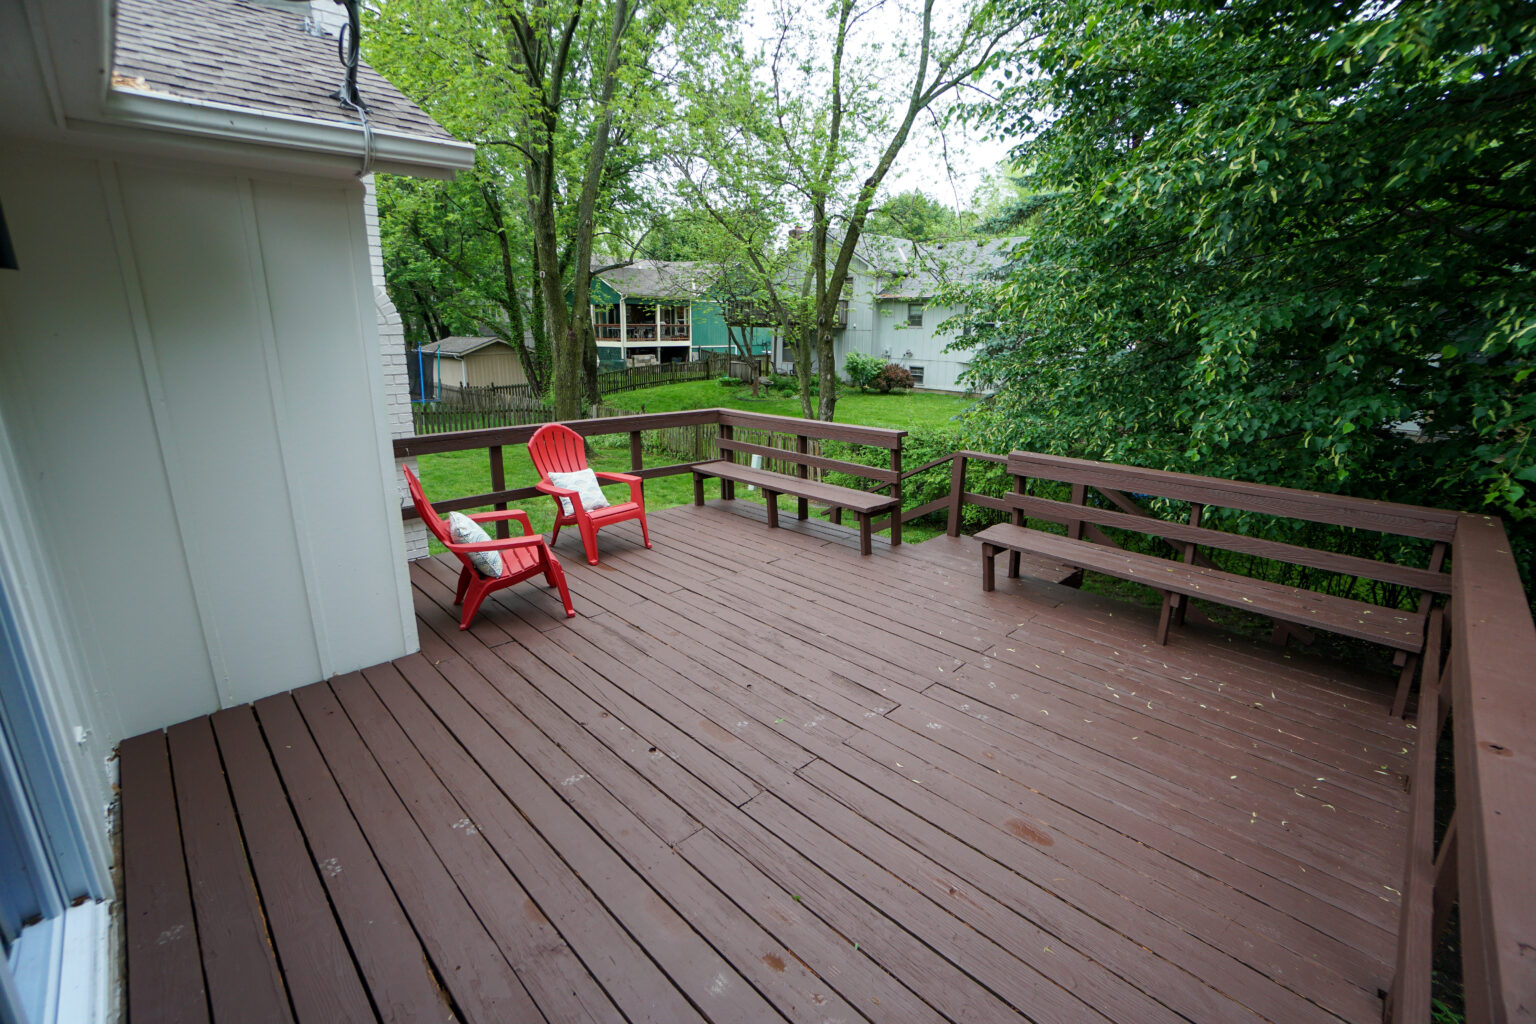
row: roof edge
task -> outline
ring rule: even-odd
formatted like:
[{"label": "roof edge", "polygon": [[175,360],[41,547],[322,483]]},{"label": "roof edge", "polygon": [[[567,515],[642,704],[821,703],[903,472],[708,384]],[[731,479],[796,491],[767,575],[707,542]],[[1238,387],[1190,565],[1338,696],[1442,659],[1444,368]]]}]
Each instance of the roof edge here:
[{"label": "roof edge", "polygon": [[[364,132],[361,124],[342,124],[165,94],[113,87],[109,91],[104,108],[108,124],[151,129],[232,144],[253,144],[330,157],[347,158],[361,166],[364,158]],[[417,176],[444,177],[473,166],[475,147],[469,143],[410,135],[391,130],[373,129],[373,170]]]}]

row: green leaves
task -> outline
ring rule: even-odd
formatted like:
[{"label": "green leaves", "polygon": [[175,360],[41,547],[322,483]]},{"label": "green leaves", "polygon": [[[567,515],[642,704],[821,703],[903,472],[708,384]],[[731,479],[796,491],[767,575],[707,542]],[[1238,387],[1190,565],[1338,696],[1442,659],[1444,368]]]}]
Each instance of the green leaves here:
[{"label": "green leaves", "polygon": [[1028,139],[1014,154],[1029,188],[1054,198],[1030,221],[1031,237],[1008,281],[954,296],[996,323],[971,367],[975,383],[998,388],[975,425],[1005,444],[1419,502],[1531,518],[1527,473],[1536,463],[1532,354],[1536,351],[1536,103],[1536,23],[1527,4],[1290,5],[1268,0],[1162,6],[1153,15],[1129,0],[1070,0],[1032,9],[1045,33],[1034,48],[1010,56],[1030,69],[968,115]]}]

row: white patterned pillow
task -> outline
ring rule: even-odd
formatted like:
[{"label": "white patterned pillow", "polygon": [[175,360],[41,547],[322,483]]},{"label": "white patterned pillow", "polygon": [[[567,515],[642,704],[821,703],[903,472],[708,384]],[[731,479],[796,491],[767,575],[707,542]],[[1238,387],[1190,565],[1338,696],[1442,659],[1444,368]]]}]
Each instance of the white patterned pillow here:
[{"label": "white patterned pillow", "polygon": [[[466,544],[486,543],[492,539],[482,526],[461,513],[454,511],[448,513],[448,522],[451,537],[455,543]],[[499,578],[503,571],[503,562],[500,553],[495,551],[477,551],[467,553],[471,562],[480,573],[489,578]]]},{"label": "white patterned pillow", "polygon": [[[584,509],[588,512],[607,507],[611,504],[603,493],[593,470],[588,468],[582,470],[566,473],[549,473],[549,480],[557,487],[572,489],[577,491]],[[570,499],[562,496],[558,498],[565,515],[572,515],[573,507]]]}]

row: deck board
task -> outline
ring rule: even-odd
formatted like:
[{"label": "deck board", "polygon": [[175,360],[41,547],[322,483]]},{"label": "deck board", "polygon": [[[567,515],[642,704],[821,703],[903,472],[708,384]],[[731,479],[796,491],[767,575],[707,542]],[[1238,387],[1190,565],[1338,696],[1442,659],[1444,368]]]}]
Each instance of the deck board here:
[{"label": "deck board", "polygon": [[[187,848],[195,889],[208,851],[207,824],[181,836],[174,797],[230,806],[251,841],[215,843],[219,868],[259,898],[298,1019],[314,1019],[319,978],[336,977],[334,1019],[509,1021],[1259,1021],[1375,1023],[1391,969],[1407,802],[1402,783],[1414,732],[1388,716],[1392,680],[1200,627],[1183,628],[1166,648],[1151,642],[1156,611],[1024,577],[981,592],[979,547],[961,537],[858,554],[857,531],[787,514],[770,533],[760,505],[716,502],[652,513],[650,552],[623,525],[601,535],[602,564],[587,566],[573,536],[558,544],[579,616],[568,621],[553,596],[535,583],[493,595],[469,631],[457,629],[455,562],[432,558],[411,568],[422,653],[214,716],[210,767],[183,786],[161,733],[123,744],[132,1020],[170,1019],[175,998],[208,1009],[201,991],[183,992],[144,951],[143,927],[176,914],[175,871],[146,870],[136,861]],[[176,728],[177,748],[209,731],[201,720]],[[216,953],[193,928],[186,948]],[[239,1019],[214,999],[214,1021]]]}]

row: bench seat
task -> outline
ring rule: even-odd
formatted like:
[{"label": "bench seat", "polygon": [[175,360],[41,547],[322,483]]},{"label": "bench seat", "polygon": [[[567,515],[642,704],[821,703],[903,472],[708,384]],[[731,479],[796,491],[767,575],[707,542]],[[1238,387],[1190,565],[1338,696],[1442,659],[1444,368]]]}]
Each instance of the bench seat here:
[{"label": "bench seat", "polygon": [[[1166,594],[1196,597],[1265,615],[1281,621],[1313,627],[1377,643],[1412,654],[1423,652],[1427,614],[1408,612],[1129,551],[1010,524],[995,524],[975,536],[983,544],[983,590],[995,589],[995,556],[1005,550],[1026,553],[1150,586]],[[1170,608],[1178,603],[1166,600],[1158,632],[1158,643],[1166,643]]]},{"label": "bench seat", "polygon": [[768,526],[778,527],[778,512],[775,499],[780,494],[788,494],[854,513],[859,519],[861,555],[869,555],[872,550],[871,515],[893,509],[899,500],[894,497],[811,480],[721,460],[698,464],[692,467],[695,505],[704,504],[703,481],[706,476],[722,480],[722,497],[730,497],[724,486],[726,481],[755,486],[762,490],[767,500]]}]

